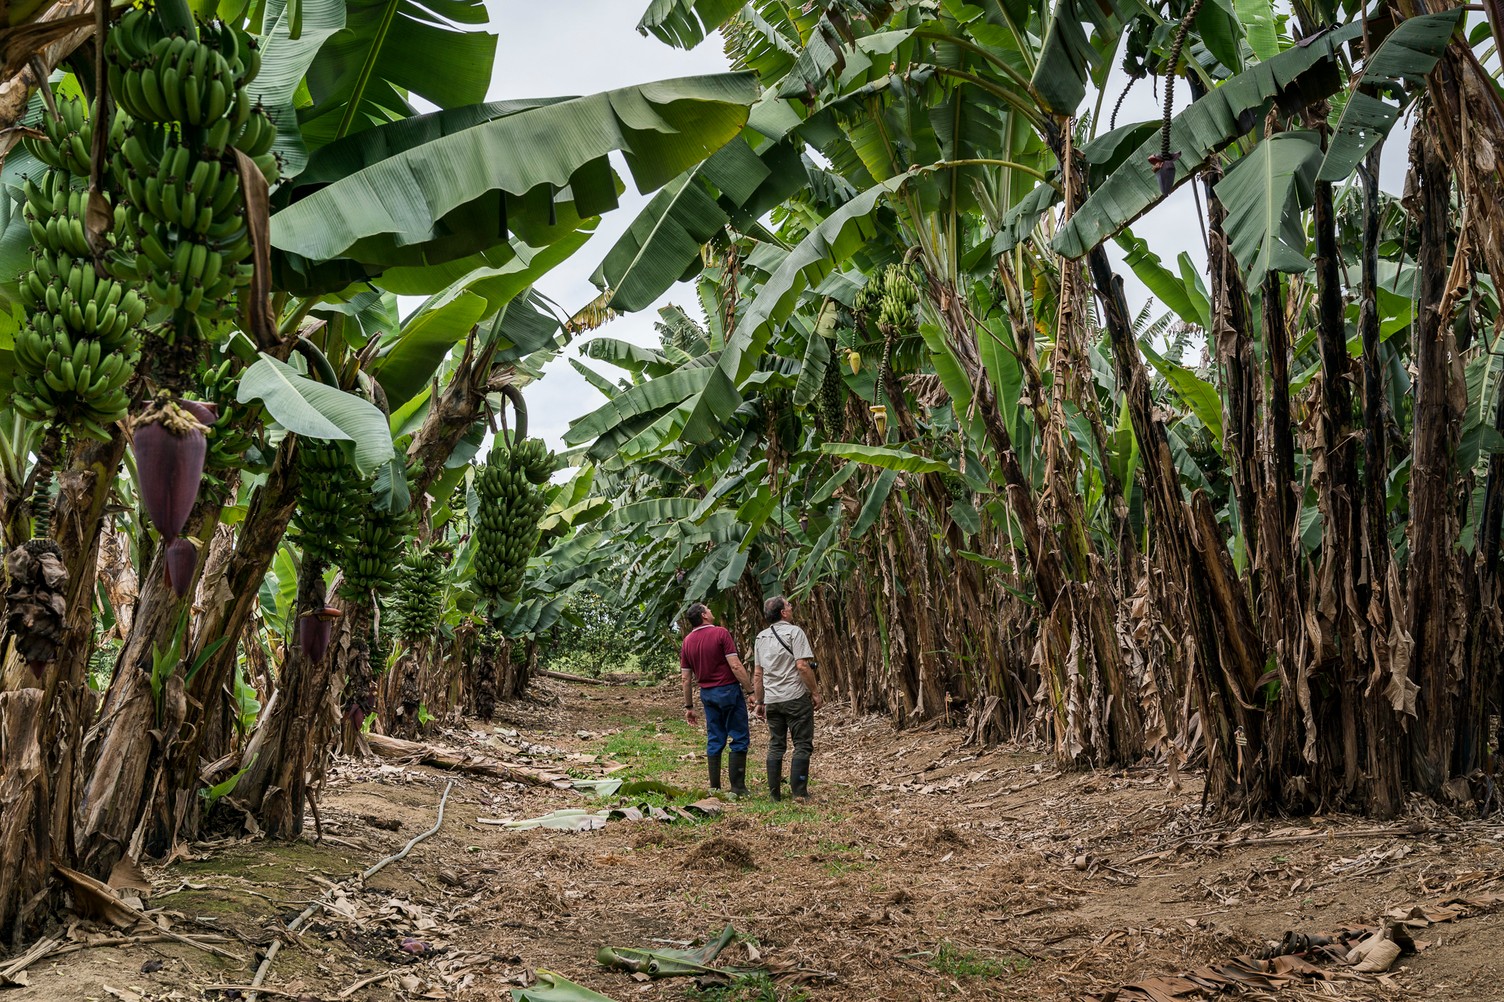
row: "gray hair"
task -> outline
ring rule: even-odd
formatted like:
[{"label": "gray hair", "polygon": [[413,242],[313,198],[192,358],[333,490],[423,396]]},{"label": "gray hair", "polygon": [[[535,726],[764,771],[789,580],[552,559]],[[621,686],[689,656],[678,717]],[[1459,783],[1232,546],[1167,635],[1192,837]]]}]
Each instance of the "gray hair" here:
[{"label": "gray hair", "polygon": [[764,615],[767,623],[774,624],[781,621],[783,613],[788,604],[781,595],[772,597],[766,600],[763,606]]},{"label": "gray hair", "polygon": [[690,605],[687,610],[685,616],[689,626],[692,628],[702,625],[704,615],[708,610],[708,606],[700,602],[695,602]]}]

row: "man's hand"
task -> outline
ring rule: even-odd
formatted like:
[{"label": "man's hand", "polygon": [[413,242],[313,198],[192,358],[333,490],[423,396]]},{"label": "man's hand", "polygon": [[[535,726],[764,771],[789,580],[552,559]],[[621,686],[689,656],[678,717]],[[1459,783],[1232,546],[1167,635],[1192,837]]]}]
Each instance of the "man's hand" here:
[{"label": "man's hand", "polygon": [[692,706],[685,709],[684,719],[690,726],[698,728],[699,725],[696,713]]},{"label": "man's hand", "polygon": [[767,718],[767,711],[766,704],[758,703],[754,709],[754,717],[765,722]]},{"label": "man's hand", "polygon": [[818,711],[822,708],[824,701],[818,690],[811,690],[813,709]]}]

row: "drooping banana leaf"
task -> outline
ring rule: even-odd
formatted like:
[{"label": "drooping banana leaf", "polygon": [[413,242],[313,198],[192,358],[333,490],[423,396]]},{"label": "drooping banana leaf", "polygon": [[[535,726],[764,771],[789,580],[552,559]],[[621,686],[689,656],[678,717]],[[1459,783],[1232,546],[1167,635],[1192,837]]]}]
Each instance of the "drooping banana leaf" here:
[{"label": "drooping banana leaf", "polygon": [[[272,217],[273,245],[290,265],[348,260],[369,274],[394,265],[438,263],[481,251],[515,231],[536,248],[550,241],[534,238],[528,227],[559,230],[559,202],[569,201],[577,218],[595,215],[616,205],[616,179],[607,157],[621,151],[640,191],[653,191],[724,145],[741,131],[755,90],[751,74],[723,74],[650,83],[535,107],[434,138],[375,160],[294,201]],[[554,197],[567,186],[568,199]]]},{"label": "drooping banana leaf", "polygon": [[314,102],[302,115],[302,134],[312,149],[345,135],[413,114],[412,97],[419,97],[440,108],[454,108],[482,102],[491,81],[497,35],[478,29],[491,19],[485,0],[347,0],[346,27],[326,41],[306,72],[305,85]]},{"label": "drooping banana leaf", "polygon": [[390,405],[396,407],[404,403],[425,386],[456,343],[462,341],[486,312],[486,300],[461,288],[443,296],[434,297],[420,306],[405,322],[401,331],[381,353],[372,368],[372,373],[380,383]]},{"label": "drooping banana leaf", "polygon": [[280,156],[283,177],[295,176],[303,169],[308,158],[294,100],[300,86],[318,54],[328,39],[346,27],[346,0],[297,0],[291,5],[284,0],[268,0],[263,14],[264,31],[259,38],[262,61],[260,70],[250,86],[251,97],[266,108],[278,130],[273,149]]},{"label": "drooping banana leaf", "polygon": [[[1099,136],[1080,150],[1087,167],[1088,180],[1093,190],[1108,179],[1141,144],[1158,131],[1159,123],[1148,121],[1125,125]],[[1032,233],[1040,217],[1063,198],[1058,169],[1050,173],[1050,180],[1040,184],[1010,208],[1004,216],[991,246],[994,256],[1006,253]]]},{"label": "drooping banana leaf", "polygon": [[1245,272],[1246,285],[1257,288],[1269,272],[1302,273],[1312,266],[1305,254],[1307,239],[1301,210],[1311,205],[1316,171],[1321,158],[1319,139],[1314,132],[1284,132],[1266,139],[1245,156],[1215,185],[1214,193],[1227,211],[1224,227],[1232,253]]},{"label": "drooping banana leaf", "polygon": [[[1110,59],[1122,27],[1119,4],[1113,0],[1058,0],[1049,19],[1040,56],[1030,84],[1049,111],[1061,115],[1072,115],[1081,102],[1094,72],[1104,69]],[[1096,29],[1096,44],[1088,34],[1088,29]]]},{"label": "drooping banana leaf", "polygon": [[387,419],[373,403],[338,388],[309,379],[292,366],[264,354],[242,374],[237,395],[238,403],[261,400],[272,419],[293,433],[324,440],[353,442],[356,467],[365,472],[375,471],[392,458],[392,443]]},{"label": "drooping banana leaf", "polygon": [[1166,381],[1172,390],[1212,434],[1216,447],[1220,452],[1223,436],[1222,411],[1221,399],[1215,386],[1195,375],[1190,369],[1162,357],[1148,343],[1141,343],[1140,347],[1147,360]]},{"label": "drooping banana leaf", "polygon": [[[1211,156],[1254,127],[1262,109],[1272,100],[1286,110],[1297,110],[1334,93],[1342,84],[1336,59],[1340,47],[1361,33],[1361,24],[1348,24],[1292,48],[1233,77],[1193,103],[1172,120],[1171,149],[1181,154],[1176,166],[1176,186],[1200,170]],[[1163,198],[1149,155],[1159,151],[1159,139],[1151,136],[1088,199],[1053,239],[1055,252],[1077,259],[1128,225]]]},{"label": "drooping banana leaf", "polygon": [[591,279],[598,287],[611,289],[610,307],[622,313],[645,309],[675,282],[693,277],[701,267],[701,246],[736,217],[745,227],[773,205],[794,192],[805,180],[802,164],[791,143],[778,143],[758,155],[743,137],[736,137],[699,166],[671,182],[653,198],[609,252]]},{"label": "drooping banana leaf", "polygon": [[[1383,140],[1445,50],[1463,9],[1459,7],[1437,13],[1408,18],[1391,32],[1365,66],[1362,75],[1349,94],[1317,176],[1317,180],[1335,182],[1348,178],[1372,148]],[[1393,94],[1395,103],[1389,103],[1380,96],[1386,90]]]},{"label": "drooping banana leaf", "polygon": [[650,33],[666,44],[686,50],[694,48],[709,34],[718,28],[742,7],[744,0],[653,0],[636,27],[644,36]]},{"label": "drooping banana leaf", "polygon": [[912,473],[950,473],[952,468],[942,461],[915,454],[904,449],[865,446],[856,444],[827,442],[820,445],[822,453],[852,460],[856,462],[884,469]]},{"label": "drooping banana leaf", "polygon": [[1184,281],[1172,273],[1149,247],[1147,242],[1125,229],[1117,235],[1117,242],[1124,252],[1124,262],[1144,284],[1157,300],[1169,308],[1186,323],[1196,325],[1203,324],[1203,317],[1186,289]]},{"label": "drooping banana leaf", "polygon": [[1280,50],[1272,0],[1234,0],[1234,7],[1237,17],[1243,28],[1244,38],[1258,60],[1265,61],[1278,54]]},{"label": "drooping banana leaf", "polygon": [[891,493],[899,471],[890,469],[882,472],[870,488],[851,531],[850,538],[857,539],[864,535],[876,522]]}]

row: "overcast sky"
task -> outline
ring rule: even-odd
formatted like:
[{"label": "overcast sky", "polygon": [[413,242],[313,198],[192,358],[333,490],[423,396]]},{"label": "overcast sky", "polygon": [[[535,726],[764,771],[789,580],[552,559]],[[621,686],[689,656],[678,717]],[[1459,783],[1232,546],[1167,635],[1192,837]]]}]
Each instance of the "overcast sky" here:
[{"label": "overcast sky", "polygon": [[[728,67],[717,35],[687,53],[638,34],[635,27],[648,0],[554,0],[548,3],[507,3],[491,0],[493,23],[501,29],[490,100],[590,93],[657,79],[724,72]],[[539,290],[571,312],[591,301],[598,292],[588,279],[605,254],[646,202],[617,162],[627,186],[619,209],[604,216],[594,237],[581,250],[539,282]],[[561,357],[545,370],[545,379],[526,388],[530,428],[557,449],[570,421],[598,407],[605,399]],[[1132,227],[1172,269],[1180,251],[1188,252],[1204,275],[1205,254],[1199,213],[1189,184],[1185,184]],[[692,287],[685,284],[670,290],[652,309],[621,317],[596,333],[644,344],[658,343],[653,326],[659,306],[671,302],[696,310]],[[1146,78],[1133,87],[1119,114],[1118,125],[1160,117],[1162,96]],[[1402,181],[1408,120],[1392,134],[1386,148],[1383,188],[1396,194]],[[1136,311],[1149,297],[1127,269],[1122,269],[1130,305]],[[1109,82],[1105,116],[1120,89],[1120,78]],[[1183,108],[1188,96],[1183,79],[1177,86],[1176,110]],[[591,366],[615,379],[621,371],[598,362]],[[1115,260],[1121,261],[1115,245],[1108,244]]]},{"label": "overcast sky", "polygon": [[[717,35],[687,53],[638,34],[635,27],[649,0],[554,0],[548,3],[507,3],[491,0],[494,24],[502,26],[490,99],[585,94],[661,79],[725,72],[729,69]],[[604,216],[591,241],[539,283],[537,288],[571,313],[599,295],[588,276],[645,204],[618,160],[618,169],[627,186],[618,209]],[[525,388],[530,430],[557,449],[570,422],[605,401],[561,356],[546,369],[544,379]],[[652,309],[620,317],[594,335],[585,335],[574,344],[600,334],[644,344],[657,344],[658,337],[653,327],[659,306],[672,301],[691,308],[695,301],[689,285],[672,289]],[[593,361],[590,365],[614,379],[623,372]]]}]

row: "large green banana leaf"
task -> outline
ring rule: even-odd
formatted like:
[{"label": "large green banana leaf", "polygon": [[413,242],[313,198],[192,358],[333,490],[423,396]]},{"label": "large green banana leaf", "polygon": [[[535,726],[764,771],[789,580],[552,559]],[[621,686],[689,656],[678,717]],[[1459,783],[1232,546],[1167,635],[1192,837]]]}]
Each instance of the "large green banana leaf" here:
[{"label": "large green banana leaf", "polygon": [[743,402],[739,389],[750,376],[777,323],[788,318],[801,294],[829,274],[834,266],[853,254],[876,233],[874,214],[879,203],[915,175],[913,171],[871,187],[836,210],[811,231],[782,261],[760,288],[717,356],[702,356],[663,377],[632,386],[571,425],[564,438],[569,445],[596,440],[589,453],[598,462],[630,446],[633,454],[643,454],[681,438],[694,444],[716,441],[725,423]]},{"label": "large green banana leaf", "polygon": [[424,303],[404,323],[401,331],[377,359],[372,368],[372,374],[380,383],[390,406],[395,408],[405,403],[425,387],[444,359],[459,341],[464,339],[485,314],[488,302],[482,297],[460,288],[432,298]]},{"label": "large green banana leaf", "polygon": [[1259,61],[1268,60],[1279,53],[1280,47],[1272,0],[1234,0],[1234,6],[1238,21],[1242,26],[1245,40]]},{"label": "large green banana leaf", "polygon": [[693,277],[701,267],[701,246],[737,216],[745,227],[774,204],[783,200],[808,179],[794,145],[779,142],[758,155],[743,137],[734,138],[702,164],[673,181],[651,200],[607,255],[591,279],[600,287],[611,289],[610,307],[621,313],[645,309],[677,281]]},{"label": "large green banana leaf", "polygon": [[236,399],[241,403],[260,400],[273,420],[291,432],[320,440],[352,442],[356,467],[365,472],[376,471],[392,459],[393,449],[387,419],[374,404],[358,396],[308,378],[291,365],[264,354],[243,372]]},{"label": "large green banana leaf", "polygon": [[326,41],[307,70],[305,85],[313,103],[300,111],[303,136],[311,149],[340,137],[413,114],[411,100],[415,95],[443,109],[483,102],[491,80],[497,36],[476,28],[488,23],[489,15],[485,0],[346,0],[346,27]]},{"label": "large green banana leaf", "polygon": [[1285,132],[1263,140],[1215,185],[1216,197],[1228,211],[1224,225],[1232,253],[1244,271],[1247,286],[1259,287],[1269,272],[1302,273],[1312,265],[1305,255],[1306,233],[1301,210],[1311,205],[1317,168],[1321,158],[1319,138],[1314,132]]},{"label": "large green banana leaf", "polygon": [[[1349,94],[1317,176],[1318,180],[1334,182],[1344,180],[1352,174],[1369,151],[1387,135],[1405,106],[1444,52],[1463,9],[1459,8],[1407,19],[1392,31],[1366,65],[1360,78]],[[1388,103],[1380,96],[1385,89],[1396,93],[1396,104]],[[1413,88],[1406,94],[1403,86]]]},{"label": "large green banana leaf", "polygon": [[[354,280],[396,265],[431,265],[484,251],[515,231],[537,247],[576,229],[558,218],[563,201],[577,220],[616,206],[616,180],[607,158],[615,150],[623,153],[640,191],[651,192],[718,149],[741,131],[754,90],[751,74],[726,74],[649,83],[531,108],[432,138],[388,156],[368,147],[365,165],[305,195],[272,216],[272,240],[286,266],[313,284],[310,265],[339,261],[353,265],[336,277]],[[556,200],[555,193],[567,188],[567,196]]]},{"label": "large green banana leaf", "polygon": [[650,33],[666,44],[683,49],[691,49],[698,45],[707,35],[719,27],[742,7],[744,0],[653,0],[637,25],[638,31],[645,35]]},{"label": "large green banana leaf", "polygon": [[[1231,78],[1175,116],[1171,131],[1171,150],[1180,152],[1175,181],[1177,185],[1200,170],[1211,156],[1251,129],[1271,100],[1291,110],[1332,95],[1342,84],[1337,64],[1339,48],[1362,32],[1360,23],[1340,27],[1290,49]],[[1051,244],[1058,254],[1077,259],[1134,221],[1163,197],[1148,155],[1159,152],[1159,137],[1149,137],[1064,225]]]},{"label": "large green banana leaf", "polygon": [[[1088,182],[1093,189],[1106,181],[1150,136],[1158,133],[1159,122],[1147,121],[1125,125],[1097,137],[1081,149],[1081,155],[1087,166]],[[1003,216],[991,246],[993,255],[1005,254],[1032,233],[1040,218],[1063,198],[1058,169],[1051,173],[1050,179],[1041,183],[1012,206]]]},{"label": "large green banana leaf", "polygon": [[346,27],[346,0],[299,0],[291,6],[284,0],[267,0],[263,14],[263,28],[259,38],[262,56],[261,68],[250,87],[251,96],[267,109],[278,129],[274,150],[280,157],[283,177],[294,176],[304,168],[308,155],[298,120],[295,99],[304,78],[327,40]]}]

